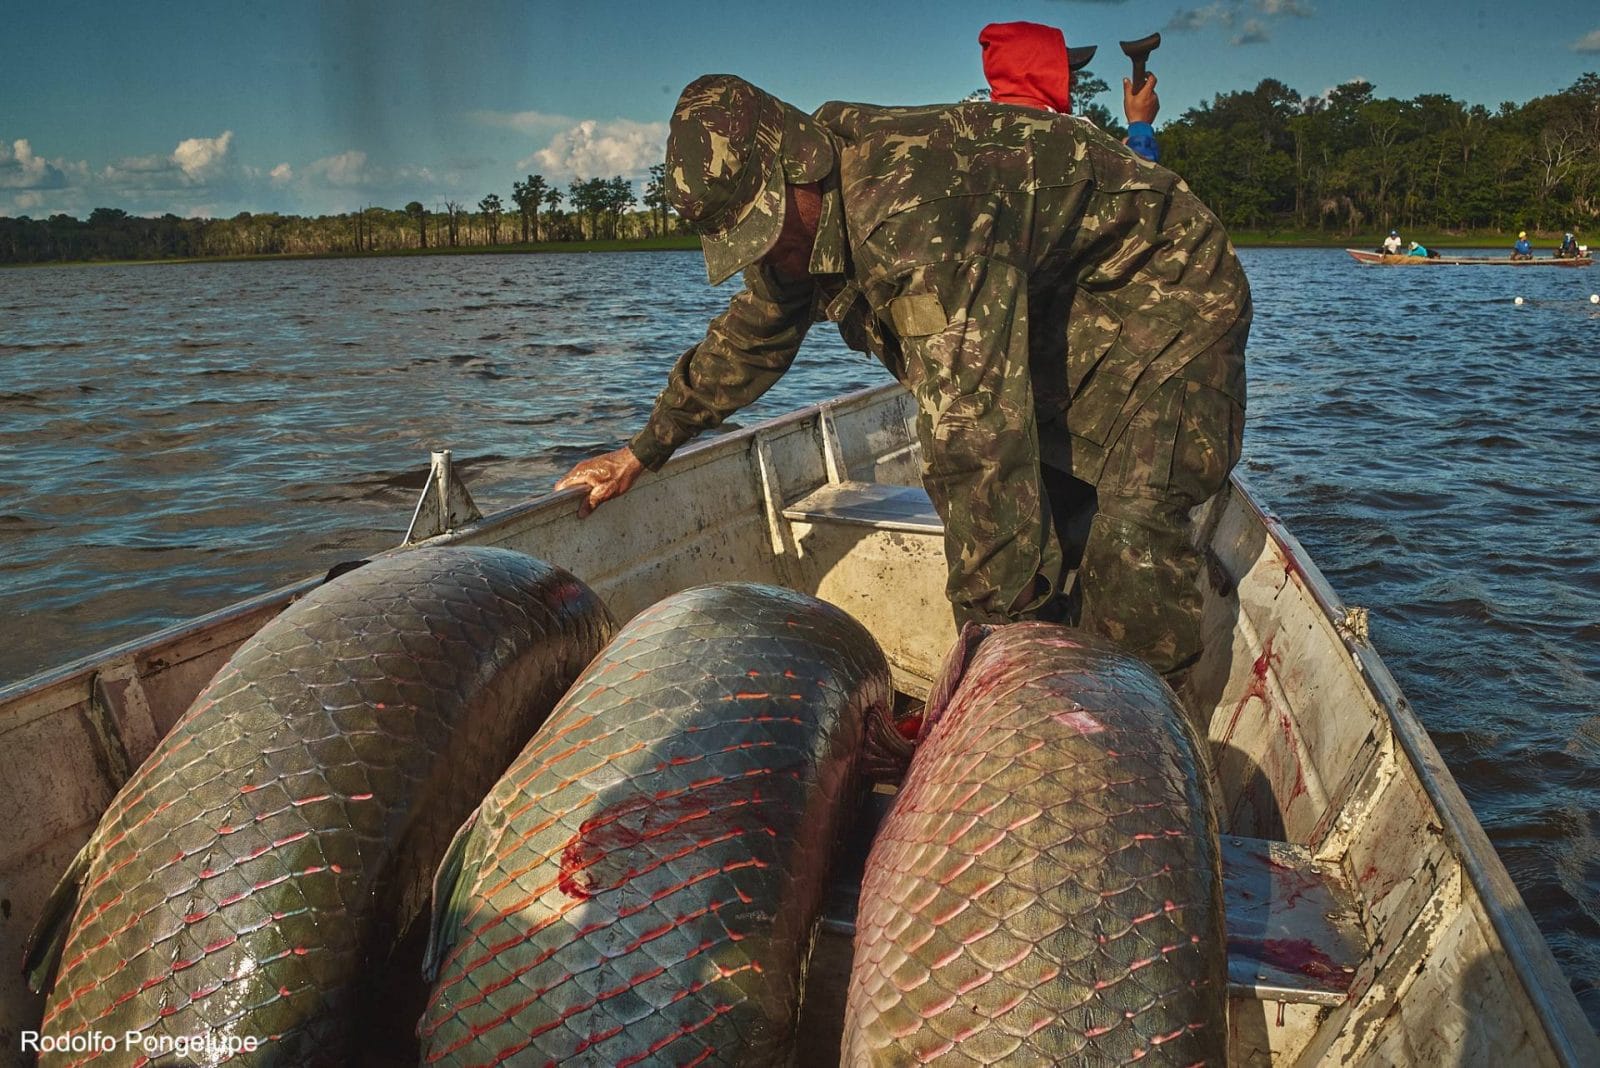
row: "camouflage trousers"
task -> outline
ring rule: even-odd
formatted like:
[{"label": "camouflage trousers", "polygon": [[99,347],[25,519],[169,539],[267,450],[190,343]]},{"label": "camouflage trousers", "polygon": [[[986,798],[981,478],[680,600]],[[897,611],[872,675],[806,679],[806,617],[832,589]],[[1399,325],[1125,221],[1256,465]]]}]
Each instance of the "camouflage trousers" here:
[{"label": "camouflage trousers", "polygon": [[1158,388],[1110,449],[1099,481],[1092,485],[1046,465],[1041,474],[1050,503],[1053,531],[1061,546],[1064,571],[1077,567],[1077,582],[1072,594],[1045,608],[1043,615],[1072,618],[1086,629],[1111,639],[1169,677],[1185,670],[1198,659],[1201,649],[1201,558],[1192,541],[1190,510],[1220,491],[1240,456],[1244,418],[1242,403],[1218,389],[1179,375]]},{"label": "camouflage trousers", "polygon": [[[947,590],[959,621],[999,622],[1035,618],[1072,622],[1111,639],[1172,679],[1192,665],[1201,651],[1201,558],[1191,542],[1190,510],[1223,488],[1241,453],[1244,404],[1210,383],[1228,376],[1216,374],[1217,361],[1241,361],[1249,321],[1245,317],[1237,328],[1154,391],[1109,448],[1098,481],[1089,484],[1049,465],[1040,465],[1036,477],[993,481],[1001,465],[993,456],[974,457],[952,478],[937,470],[924,471],[924,482],[945,520],[950,573]],[[1078,580],[1069,594],[1060,593],[1064,577],[1076,570]],[[1037,428],[1040,435],[1068,432],[1058,423]]]}]

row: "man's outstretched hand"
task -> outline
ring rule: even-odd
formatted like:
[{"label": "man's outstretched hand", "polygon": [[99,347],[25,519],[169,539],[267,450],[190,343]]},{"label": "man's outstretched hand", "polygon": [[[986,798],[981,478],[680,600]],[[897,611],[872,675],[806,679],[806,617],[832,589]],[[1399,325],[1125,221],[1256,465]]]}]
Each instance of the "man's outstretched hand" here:
[{"label": "man's outstretched hand", "polygon": [[602,503],[628,491],[644,468],[629,447],[625,446],[617,450],[582,461],[556,483],[554,489],[558,491],[583,486],[588,487],[588,495],[579,505],[579,517],[586,517]]}]

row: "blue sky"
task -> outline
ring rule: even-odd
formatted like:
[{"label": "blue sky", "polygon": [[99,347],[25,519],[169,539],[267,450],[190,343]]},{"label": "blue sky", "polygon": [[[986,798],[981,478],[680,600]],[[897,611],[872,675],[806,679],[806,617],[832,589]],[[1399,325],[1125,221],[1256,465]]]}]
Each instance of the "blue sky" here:
[{"label": "blue sky", "polygon": [[681,86],[706,71],[738,73],[808,111],[829,98],[912,104],[957,99],[984,85],[976,37],[985,22],[1022,19],[1062,26],[1070,43],[1101,46],[1093,71],[1118,88],[1126,63],[1115,42],[1160,29],[1164,45],[1151,57],[1166,119],[1220,92],[1252,88],[1262,77],[1276,77],[1308,96],[1354,78],[1370,80],[1381,97],[1438,92],[1491,107],[1560,90],[1600,65],[1600,6],[1589,0],[1511,4],[1470,0],[1211,0],[1186,4],[1140,0],[816,0],[787,9],[742,0],[551,2],[544,0],[258,0],[93,2],[8,0],[0,8],[0,215],[86,214],[99,205],[145,214],[228,216],[244,210],[313,214],[420,200],[432,209],[449,199],[472,205],[490,191],[509,201],[512,181],[536,172],[563,186],[574,177],[642,175],[661,155],[670,108]]}]

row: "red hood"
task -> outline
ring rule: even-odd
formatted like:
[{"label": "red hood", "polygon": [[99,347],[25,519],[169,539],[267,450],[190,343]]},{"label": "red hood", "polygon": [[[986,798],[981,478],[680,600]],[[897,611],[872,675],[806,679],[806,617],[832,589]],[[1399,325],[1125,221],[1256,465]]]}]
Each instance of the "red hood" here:
[{"label": "red hood", "polygon": [[1070,114],[1070,66],[1064,34],[1059,28],[1028,22],[1009,22],[988,24],[979,34],[984,70],[994,101],[1042,108]]}]

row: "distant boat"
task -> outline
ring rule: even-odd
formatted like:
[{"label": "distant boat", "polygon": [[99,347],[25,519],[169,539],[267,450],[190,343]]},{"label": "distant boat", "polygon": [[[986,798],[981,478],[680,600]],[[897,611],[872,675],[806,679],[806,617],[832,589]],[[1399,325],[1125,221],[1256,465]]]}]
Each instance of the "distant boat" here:
[{"label": "distant boat", "polygon": [[1524,259],[1514,259],[1506,257],[1450,256],[1425,257],[1421,256],[1386,254],[1348,248],[1344,250],[1360,263],[1374,265],[1406,266],[1429,265],[1488,265],[1522,267],[1586,267],[1592,264],[1593,258],[1588,255],[1566,258],[1549,257]]}]

